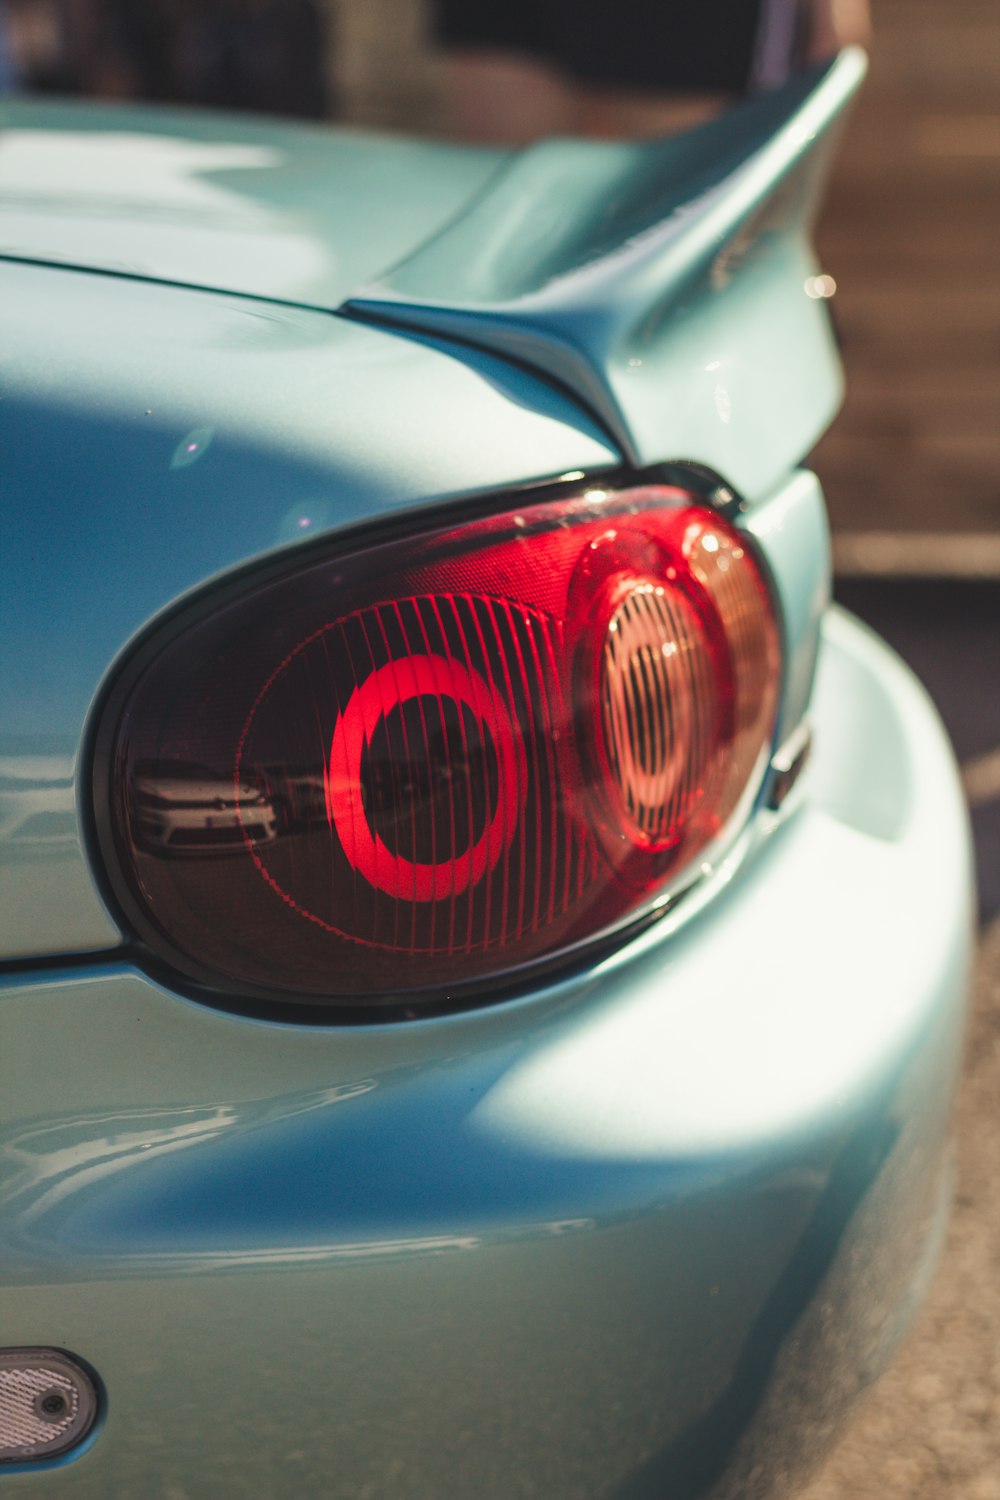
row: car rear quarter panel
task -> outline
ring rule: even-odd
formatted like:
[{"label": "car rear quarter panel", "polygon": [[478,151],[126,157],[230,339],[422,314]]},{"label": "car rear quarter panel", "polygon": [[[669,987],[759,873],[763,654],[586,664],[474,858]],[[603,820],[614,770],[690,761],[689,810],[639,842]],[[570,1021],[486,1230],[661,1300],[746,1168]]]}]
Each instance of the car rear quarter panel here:
[{"label": "car rear quarter panel", "polygon": [[620,458],[590,418],[544,383],[492,356],[466,351],[459,357],[425,339],[404,338],[327,314],[109,276],[0,263],[0,300],[4,309],[0,366],[4,586],[0,599],[0,904],[5,913],[0,955],[94,950],[117,945],[120,936],[87,871],[78,808],[90,791],[81,781],[84,728],[94,697],[119,655],[151,619],[184,595],[228,570],[337,529],[383,521],[460,496],[616,466]]},{"label": "car rear quarter panel", "polygon": [[416,1500],[443,1494],[622,1500],[769,1495],[817,1453],[898,1338],[933,1260],[947,1189],[946,1124],[961,1036],[969,944],[969,847],[951,755],[921,690],[875,639],[836,614],[827,622],[814,707],[818,750],[783,817],[759,828],[760,845],[741,869],[720,867],[683,926],[666,920],[602,962],[480,1012],[382,1027],[286,1027],[203,1009],[121,962],[9,978],[2,992],[5,1179],[0,1314],[8,1343],[60,1345],[90,1361],[105,1384],[103,1425],[87,1452],[44,1477],[10,1476],[10,1493],[65,1495],[380,1496]]},{"label": "car rear quarter panel", "polygon": [[[157,616],[245,564],[295,553],[296,547],[360,526],[388,525],[464,498],[486,497],[570,474],[597,478],[620,467],[622,457],[590,417],[569,398],[500,356],[362,325],[330,314],[105,275],[0,263],[4,315],[0,418],[3,470],[2,546],[8,578],[0,600],[0,898],[5,914],[0,957],[107,950],[119,944],[120,930],[93,879],[85,848],[87,725],[95,700],[124,653]],[[778,741],[799,722],[809,692],[820,615],[827,599],[828,542],[821,494],[813,477],[802,472],[747,509],[740,522],[759,539],[776,585],[786,641],[786,684]]]}]

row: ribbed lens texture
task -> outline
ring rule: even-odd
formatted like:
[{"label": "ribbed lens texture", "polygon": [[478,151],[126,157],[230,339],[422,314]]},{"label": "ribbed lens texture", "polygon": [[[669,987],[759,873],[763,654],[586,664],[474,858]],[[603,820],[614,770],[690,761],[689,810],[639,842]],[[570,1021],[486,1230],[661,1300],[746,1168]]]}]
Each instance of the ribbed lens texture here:
[{"label": "ribbed lens texture", "polygon": [[761,583],[755,568],[749,562],[740,537],[703,522],[690,530],[687,551],[693,578],[704,587],[722,627],[728,659],[732,717],[723,755],[710,791],[715,822],[724,822],[731,814],[752,775],[760,753],[762,722],[770,722],[777,680],[778,666],[773,617],[761,607]]},{"label": "ribbed lens texture", "polygon": [[779,647],[768,589],[740,534],[680,491],[650,487],[550,501],[450,530],[345,553],[308,554],[285,574],[195,607],[137,657],[101,727],[95,813],[108,873],[128,923],[160,958],[208,988],[231,994],[348,1003],[476,999],[484,984],[589,944],[649,911],[694,862],[712,858],[748,810],[766,764],[777,702]]},{"label": "ribbed lens texture", "polygon": [[[296,801],[297,770],[282,766],[281,750],[305,702],[316,735],[311,754],[322,757],[324,828],[307,840],[251,840],[250,853],[261,874],[286,905],[317,926],[351,940],[405,954],[464,955],[515,941],[548,927],[581,893],[595,859],[593,840],[571,817],[563,796],[569,771],[561,762],[561,727],[567,718],[557,663],[562,647],[558,622],[522,604],[465,593],[412,596],[361,611],[324,628],[289,656],[265,686],[240,737],[236,779],[247,787],[266,784],[269,799],[288,806]],[[253,804],[241,810],[244,823],[253,817]]]},{"label": "ribbed lens texture", "polygon": [[92,1426],[97,1410],[96,1392],[90,1379],[72,1359],[56,1350],[31,1348],[0,1349],[0,1464],[52,1459],[80,1442]]},{"label": "ribbed lens texture", "polygon": [[708,757],[715,742],[718,707],[714,693],[711,656],[695,613],[683,596],[649,582],[634,589],[617,608],[607,628],[601,687],[603,726],[613,776],[621,795],[624,816],[652,843],[660,843],[677,834],[704,788]]}]

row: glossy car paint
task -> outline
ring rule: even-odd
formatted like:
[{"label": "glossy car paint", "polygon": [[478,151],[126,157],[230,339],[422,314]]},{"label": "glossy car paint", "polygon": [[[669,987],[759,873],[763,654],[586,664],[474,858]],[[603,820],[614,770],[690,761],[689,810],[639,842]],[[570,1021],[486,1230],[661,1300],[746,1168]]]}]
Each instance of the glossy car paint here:
[{"label": "glossy car paint", "polygon": [[[960,1037],[967,957],[968,847],[952,759],[921,689],[873,637],[836,615],[828,620],[813,713],[817,751],[787,810],[741,878],[718,872],[695,920],[666,922],[601,964],[492,1009],[407,1025],[351,1028],[278,1026],[202,1009],[113,957],[95,967],[8,977],[3,993],[5,1150],[3,1327],[9,1344],[46,1337],[89,1359],[107,1388],[105,1427],[87,1452],[52,1476],[50,1494],[304,1494],[634,1496],[762,1493],[775,1474],[813,1456],[894,1344],[928,1272],[946,1189],[943,1141]],[[8,1478],[13,1495],[36,1481]]]},{"label": "glossy car paint", "polygon": [[100,270],[107,273],[196,286],[333,309],[368,279],[393,265],[455,215],[495,174],[508,154],[366,133],[232,117],[222,113],[111,107],[6,97],[0,101],[0,254],[7,258]]},{"label": "glossy car paint", "polygon": [[307,310],[114,278],[0,263],[0,299],[4,307],[0,440],[5,454],[3,548],[11,579],[3,590],[0,750],[0,898],[7,913],[0,952],[13,955],[116,946],[120,934],[97,895],[81,842],[80,802],[90,794],[79,759],[88,711],[111,664],[159,610],[226,570],[336,528],[393,520],[428,503],[579,469],[604,471],[619,461],[592,419],[542,382],[487,354],[460,358],[444,349]]},{"label": "glossy car paint", "polygon": [[[221,571],[290,543],[434,502],[579,472],[597,475],[629,458],[629,435],[605,433],[606,401],[589,408],[506,357],[418,333],[402,340],[319,311],[349,296],[349,275],[367,279],[402,254],[402,285],[414,274],[405,254],[484,183],[483,199],[413,259],[417,276],[429,256],[431,287],[474,272],[469,229],[512,252],[501,223],[533,224],[558,183],[567,183],[566,222],[578,227],[546,274],[542,308],[495,305],[486,318],[496,343],[535,320],[535,349],[565,346],[544,299],[586,331],[584,366],[614,365],[637,337],[649,353],[626,359],[627,378],[659,435],[649,451],[658,462],[683,457],[719,470],[748,499],[766,500],[831,415],[840,378],[824,312],[809,295],[808,212],[837,123],[863,72],[862,55],[848,52],[833,66],[677,142],[654,147],[540,146],[498,174],[495,152],[476,169],[474,153],[337,134],[201,117],[8,105],[0,156],[1,295],[4,309],[0,418],[6,461],[4,547],[13,580],[3,598],[0,692],[9,708],[0,727],[0,891],[8,914],[0,955],[106,948],[119,933],[94,888],[81,840],[79,751],[85,714],[110,663],[159,609]],[[793,655],[781,735],[799,721],[812,667],[826,553],[815,501],[754,522],[773,540]],[[307,287],[284,240],[297,234],[323,269]],[[239,295],[195,295],[160,283],[200,278]],[[656,292],[655,340],[636,326],[643,300]],[[544,218],[506,278],[522,279]],[[427,174],[429,207],[416,205],[415,174]],[[58,250],[63,262],[102,273],[86,277],[51,266]],[[47,895],[57,889],[60,915],[54,928]],[[359,297],[349,304],[363,314],[382,305]],[[605,198],[618,205],[616,219],[596,211]],[[393,225],[372,204],[394,201]],[[288,305],[311,296],[316,309]]]},{"label": "glossy car paint", "polygon": [[685,453],[716,469],[749,500],[766,494],[823,433],[840,401],[840,380],[827,317],[811,295],[817,270],[807,236],[826,169],[849,104],[865,73],[864,54],[851,50],[692,132],[666,141],[634,144],[544,143],[514,160],[460,219],[347,305],[358,313],[461,338],[517,358],[555,378],[602,417],[629,462],[643,466]]},{"label": "glossy car paint", "polygon": [[[826,537],[818,485],[784,453],[779,479],[739,513],[772,568],[790,650],[778,744],[809,709],[816,751],[786,802],[759,813],[734,850],[653,927],[614,953],[480,1011],[380,1026],[286,1025],[205,1007],[139,965],[102,902],[87,856],[87,722],[101,684],[146,625],[195,589],[325,533],[416,521],[444,504],[581,471],[598,484],[628,457],[580,400],[499,355],[257,298],[11,262],[0,266],[6,552],[16,583],[4,592],[3,809],[34,809],[0,848],[14,932],[0,990],[2,1139],[0,1319],[5,1345],[59,1345],[89,1362],[103,1384],[102,1424],[85,1449],[62,1464],[6,1474],[11,1494],[385,1497],[605,1497],[616,1500],[765,1495],[814,1457],[899,1337],[932,1263],[947,1193],[946,1131],[968,978],[969,844],[953,760],[924,694],[884,647],[839,613],[826,614],[814,689],[814,648],[826,597]],[[801,410],[833,379],[830,348],[805,337],[793,362]],[[57,848],[30,833],[37,809],[58,814]],[[704,363],[716,357],[722,324],[707,317]],[[735,321],[731,359],[744,359],[748,325]],[[674,447],[662,460],[712,456]]]}]

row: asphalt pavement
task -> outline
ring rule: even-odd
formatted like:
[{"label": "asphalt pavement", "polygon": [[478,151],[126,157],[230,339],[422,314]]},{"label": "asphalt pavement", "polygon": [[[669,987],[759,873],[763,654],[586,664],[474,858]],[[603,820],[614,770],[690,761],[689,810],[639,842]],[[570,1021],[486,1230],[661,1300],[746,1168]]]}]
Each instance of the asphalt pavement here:
[{"label": "asphalt pavement", "polygon": [[964,1075],[956,1112],[957,1190],[951,1227],[939,1271],[911,1335],[888,1370],[863,1400],[851,1428],[800,1500],[1000,1500],[1000,1172],[1000,918],[983,931]]},{"label": "asphalt pavement", "polygon": [[937,703],[963,767],[976,848],[981,934],[965,1069],[955,1117],[957,1188],[951,1229],[933,1289],[903,1350],[863,1403],[850,1430],[801,1500],[1000,1500],[1000,1171],[1000,849],[1000,580],[882,575],[862,571],[860,576],[837,579],[836,597],[880,632],[914,669]]},{"label": "asphalt pavement", "polygon": [[[939,1273],[909,1340],[860,1408],[853,1426],[800,1500],[1000,1500],[1000,524],[1000,424],[997,403],[1000,291],[996,268],[997,124],[1000,18],[996,0],[877,0],[872,71],[836,167],[818,238],[822,266],[839,284],[834,306],[848,378],[843,413],[813,457],[829,501],[840,568],[836,596],[888,639],[928,687],[951,734],[965,776],[976,846],[981,940],[964,1080],[956,1111],[957,1191],[953,1221]],[[428,0],[337,0],[334,56],[343,111],[355,123],[425,128],[434,111],[426,45]]]},{"label": "asphalt pavement", "polygon": [[994,0],[878,0],[871,78],[845,142],[820,232],[822,262],[839,284],[836,311],[847,375],[845,410],[813,458],[828,495],[840,568],[836,596],[888,639],[927,685],[949,729],[963,770],[975,837],[980,909],[980,949],[964,1076],[956,1111],[957,1193],[948,1242],[931,1294],[906,1345],[862,1405],[853,1426],[801,1500],[1000,1500],[1000,618],[1000,281],[996,273],[997,176],[1000,15]]},{"label": "asphalt pavement", "polygon": [[[956,1113],[957,1196],[950,1234],[936,1280],[909,1340],[860,1408],[853,1426],[800,1500],[1000,1500],[1000,872],[1000,424],[997,405],[1000,290],[996,269],[996,166],[1000,15],[995,0],[877,0],[872,72],[839,157],[818,238],[822,267],[839,285],[834,307],[847,374],[845,409],[812,458],[827,493],[841,568],[836,596],[888,639],[928,687],[953,738],[965,775],[976,845],[982,942],[964,1079]],[[359,122],[418,124],[426,107],[420,66],[425,0],[343,0],[339,8],[343,94]]]}]

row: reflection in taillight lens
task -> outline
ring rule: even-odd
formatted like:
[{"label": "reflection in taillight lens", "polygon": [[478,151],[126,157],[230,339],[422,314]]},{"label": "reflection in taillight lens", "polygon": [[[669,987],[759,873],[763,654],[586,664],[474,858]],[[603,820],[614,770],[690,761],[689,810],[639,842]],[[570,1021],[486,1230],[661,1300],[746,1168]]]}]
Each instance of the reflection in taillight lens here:
[{"label": "reflection in taillight lens", "polygon": [[681,491],[648,485],[598,497],[591,492],[413,538],[303,562],[146,647],[104,728],[96,811],[109,874],[126,914],[153,949],[196,980],[230,992],[354,1002],[388,996],[438,1000],[578,947],[637,918],[737,821],[760,780],[774,723],[779,673],[777,632],[767,587],[739,532]]}]

